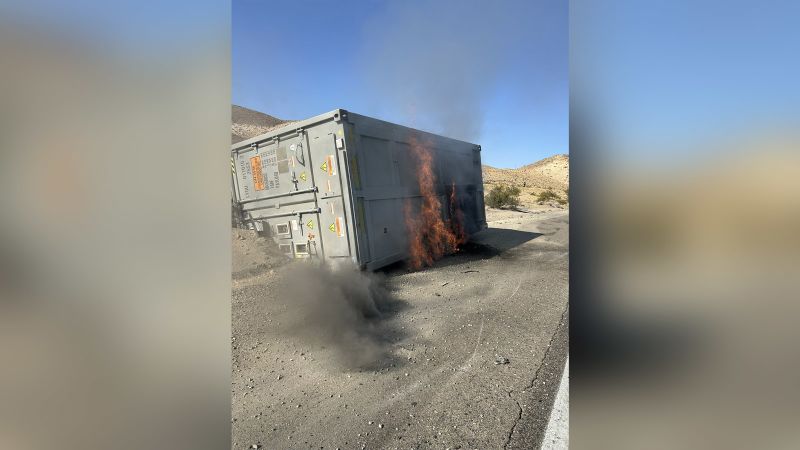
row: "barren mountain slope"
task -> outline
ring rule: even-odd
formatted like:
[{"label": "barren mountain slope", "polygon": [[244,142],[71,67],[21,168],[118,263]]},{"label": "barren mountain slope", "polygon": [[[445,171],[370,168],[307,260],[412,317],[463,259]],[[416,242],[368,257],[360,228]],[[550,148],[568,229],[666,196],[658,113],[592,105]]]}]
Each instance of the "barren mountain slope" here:
[{"label": "barren mountain slope", "polygon": [[274,117],[266,114],[236,105],[232,105],[232,126],[231,135],[232,143],[236,143],[259,135],[267,132],[274,128],[293,122]]}]

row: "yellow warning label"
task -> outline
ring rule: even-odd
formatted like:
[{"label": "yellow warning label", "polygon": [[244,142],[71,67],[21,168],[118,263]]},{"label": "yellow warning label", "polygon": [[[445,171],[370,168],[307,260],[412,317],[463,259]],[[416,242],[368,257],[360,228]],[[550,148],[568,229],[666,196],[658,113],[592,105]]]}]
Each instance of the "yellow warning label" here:
[{"label": "yellow warning label", "polygon": [[333,223],[329,226],[329,230],[333,232],[336,232],[336,225],[337,224]]},{"label": "yellow warning label", "polygon": [[313,220],[309,220],[306,224],[306,225],[309,229],[313,229],[314,227],[314,225]]},{"label": "yellow warning label", "polygon": [[302,172],[299,177],[302,181],[306,181],[307,179],[306,173],[304,172]]},{"label": "yellow warning label", "polygon": [[321,169],[326,172],[328,171],[328,165],[327,161],[321,165]]}]

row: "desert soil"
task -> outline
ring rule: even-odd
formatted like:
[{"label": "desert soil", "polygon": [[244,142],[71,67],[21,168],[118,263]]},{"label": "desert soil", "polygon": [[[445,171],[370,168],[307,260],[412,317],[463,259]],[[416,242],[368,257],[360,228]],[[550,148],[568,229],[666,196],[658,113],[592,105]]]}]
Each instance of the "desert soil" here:
[{"label": "desert soil", "polygon": [[568,211],[543,207],[527,212],[487,210],[488,229],[476,235],[464,251],[441,260],[433,267],[413,273],[398,265],[375,275],[392,296],[382,308],[382,315],[369,323],[385,338],[386,357],[361,368],[342,366],[338,353],[283,332],[280,323],[292,314],[292,299],[279,296],[273,286],[292,268],[281,263],[281,257],[270,253],[269,243],[245,231],[233,231],[234,272],[232,304],[232,448],[299,449],[446,449],[538,448],[542,441],[567,354],[568,297]]}]

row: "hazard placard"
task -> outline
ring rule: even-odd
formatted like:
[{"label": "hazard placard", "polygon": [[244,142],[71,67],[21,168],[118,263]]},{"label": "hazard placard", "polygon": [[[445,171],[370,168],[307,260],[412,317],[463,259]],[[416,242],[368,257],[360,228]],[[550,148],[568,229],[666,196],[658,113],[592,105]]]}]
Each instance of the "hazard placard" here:
[{"label": "hazard placard", "polygon": [[331,176],[335,175],[334,156],[332,155],[328,155],[327,157],[328,175]]},{"label": "hazard placard", "polygon": [[334,161],[334,155],[328,155],[323,163],[321,164],[320,169],[325,172],[327,172],[329,176],[332,176],[336,174],[335,170]]},{"label": "hazard placard", "polygon": [[328,227],[331,232],[336,232],[336,225],[337,224],[333,223]]},{"label": "hazard placard", "polygon": [[265,188],[264,180],[262,170],[261,157],[258,155],[250,158],[250,162],[252,174],[254,185],[255,190],[264,190]]},{"label": "hazard placard", "polygon": [[313,220],[309,220],[306,224],[307,228],[312,229],[314,228],[314,225]]},{"label": "hazard placard", "polygon": [[302,172],[299,177],[302,181],[306,181],[307,179],[306,173],[304,172]]},{"label": "hazard placard", "polygon": [[336,232],[338,237],[342,237],[344,236],[344,232],[343,228],[342,219],[341,217],[336,217],[334,223]]}]

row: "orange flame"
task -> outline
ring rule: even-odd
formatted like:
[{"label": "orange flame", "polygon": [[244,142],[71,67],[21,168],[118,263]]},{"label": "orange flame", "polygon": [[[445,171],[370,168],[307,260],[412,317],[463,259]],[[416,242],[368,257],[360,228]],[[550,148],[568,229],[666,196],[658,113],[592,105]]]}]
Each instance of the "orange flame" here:
[{"label": "orange flame", "polygon": [[459,207],[457,199],[455,182],[452,181],[449,199],[450,217],[449,222],[450,228],[455,235],[457,247],[465,243],[467,239],[467,235],[464,228],[464,217],[463,212]]},{"label": "orange flame", "polygon": [[436,178],[433,168],[433,160],[430,150],[411,139],[411,150],[417,161],[417,173],[421,199],[419,211],[415,212],[410,199],[406,199],[404,206],[404,216],[409,238],[410,266],[415,270],[425,266],[429,266],[446,254],[457,251],[459,246],[466,241],[466,234],[463,228],[463,214],[458,207],[456,196],[455,184],[450,185],[449,206],[450,219],[445,224],[440,197],[436,191]]}]

